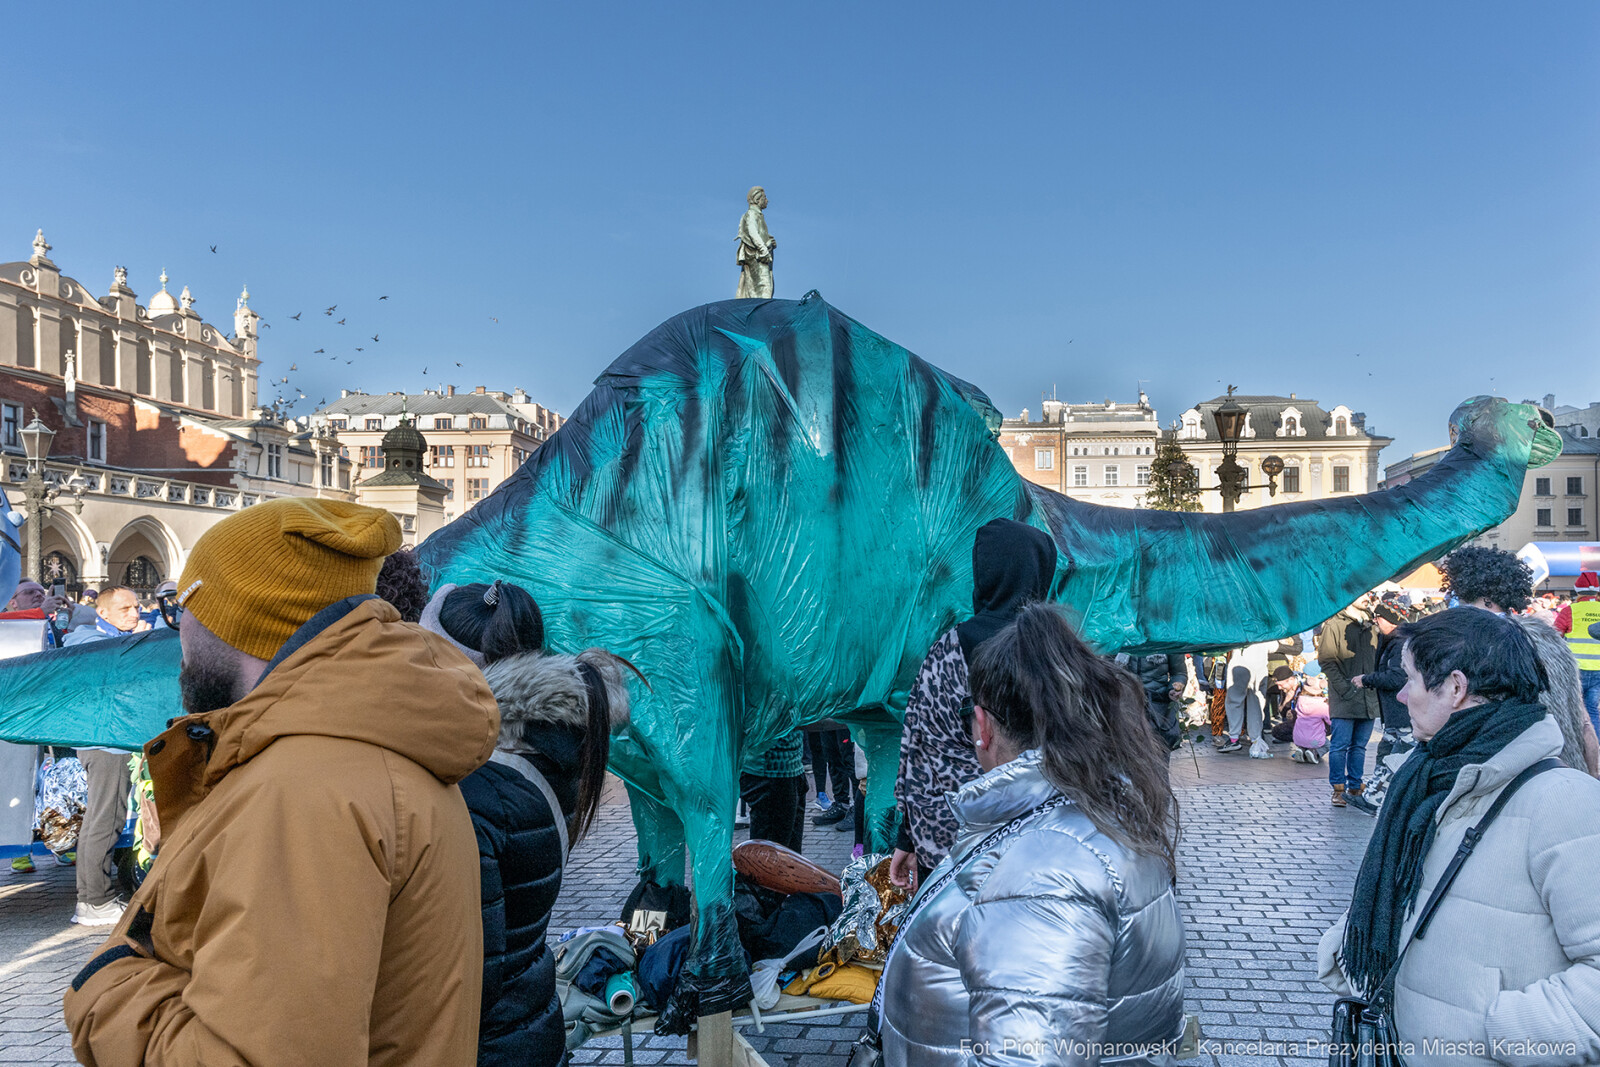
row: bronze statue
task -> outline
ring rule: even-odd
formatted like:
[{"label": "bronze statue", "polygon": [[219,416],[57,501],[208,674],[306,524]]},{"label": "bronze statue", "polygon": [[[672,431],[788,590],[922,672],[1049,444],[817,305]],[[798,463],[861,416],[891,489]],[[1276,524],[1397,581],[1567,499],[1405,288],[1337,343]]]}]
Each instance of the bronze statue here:
[{"label": "bronze statue", "polygon": [[735,297],[769,299],[774,296],[773,257],[776,241],[768,232],[762,212],[768,202],[763,187],[751,187],[747,197],[749,207],[741,219],[737,239],[739,246],[736,261],[742,270]]}]

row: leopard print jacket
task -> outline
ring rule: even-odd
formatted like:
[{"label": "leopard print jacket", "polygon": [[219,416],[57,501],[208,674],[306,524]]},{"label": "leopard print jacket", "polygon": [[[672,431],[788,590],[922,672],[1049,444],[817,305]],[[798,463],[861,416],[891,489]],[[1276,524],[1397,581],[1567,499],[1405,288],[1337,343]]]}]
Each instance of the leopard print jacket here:
[{"label": "leopard print jacket", "polygon": [[945,796],[983,774],[960,711],[970,703],[968,668],[954,628],[935,643],[924,660],[910,693],[904,719],[900,766],[894,793],[902,816],[906,820],[919,864],[934,867],[951,851],[956,835],[958,822]]}]

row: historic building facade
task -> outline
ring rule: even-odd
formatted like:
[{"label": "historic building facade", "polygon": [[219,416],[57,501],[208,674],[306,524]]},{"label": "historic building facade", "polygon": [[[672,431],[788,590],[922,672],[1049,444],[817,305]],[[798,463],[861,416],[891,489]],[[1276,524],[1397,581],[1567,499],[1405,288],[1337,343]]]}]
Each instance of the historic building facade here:
[{"label": "historic building facade", "polygon": [[[1370,432],[1364,414],[1341,404],[1325,409],[1317,400],[1288,396],[1261,395],[1232,397],[1248,412],[1236,459],[1248,474],[1248,485],[1261,487],[1247,491],[1236,507],[1242,510],[1271,504],[1332,498],[1376,491],[1379,479],[1379,453],[1392,439]],[[1217,485],[1216,470],[1223,460],[1223,445],[1217,434],[1214,413],[1229,398],[1219,396],[1192,406],[1179,417],[1177,441],[1200,473],[1204,511],[1222,510],[1221,494],[1211,490]],[[1277,455],[1284,463],[1276,495],[1270,495],[1260,462],[1269,455]]]},{"label": "historic building facade", "polygon": [[1140,507],[1150,479],[1150,466],[1159,442],[1160,428],[1155,410],[1142,392],[1136,402],[1069,403],[1053,399],[1044,400],[1037,422],[1025,408],[1017,419],[1003,419],[999,441],[1017,470],[1030,481],[1076,499],[1113,506]]},{"label": "historic building facade", "polygon": [[141,307],[119,268],[107,297],[95,299],[56,267],[41,233],[28,261],[0,264],[0,481],[12,506],[22,511],[27,468],[20,432],[35,416],[55,434],[43,477],[61,490],[41,529],[42,572],[72,589],[122,583],[144,591],[178,574],[194,541],[218,519],[260,500],[286,495],[352,498],[350,462],[341,456],[337,438],[267,409],[254,409],[258,363],[255,315],[244,292],[238,299],[231,338],[198,317],[187,289],[176,300],[164,289]]},{"label": "historic building facade", "polygon": [[382,455],[385,436],[405,421],[426,435],[425,472],[445,487],[444,521],[449,522],[489,495],[517,470],[565,421],[559,414],[532,401],[525,391],[499,392],[480,386],[471,392],[459,393],[454,385],[417,394],[394,393],[372,394],[349,391],[310,416],[313,428],[336,434],[356,465],[355,491],[362,500],[367,482],[386,470]]}]

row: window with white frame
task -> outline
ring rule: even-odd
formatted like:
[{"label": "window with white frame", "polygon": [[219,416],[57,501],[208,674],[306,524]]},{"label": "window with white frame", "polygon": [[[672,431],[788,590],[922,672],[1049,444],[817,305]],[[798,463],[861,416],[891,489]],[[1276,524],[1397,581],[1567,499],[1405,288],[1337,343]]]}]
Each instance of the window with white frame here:
[{"label": "window with white frame", "polygon": [[434,430],[449,430],[453,429],[453,417],[439,417],[434,419],[433,426]]},{"label": "window with white frame", "polygon": [[1300,467],[1296,466],[1286,466],[1281,475],[1284,493],[1301,493]]},{"label": "window with white frame", "polygon": [[270,478],[282,478],[283,448],[281,444],[267,444],[266,449],[267,470],[265,475]]},{"label": "window with white frame", "polygon": [[1075,466],[1073,469],[1073,487],[1084,487],[1088,486],[1088,470],[1087,466]]},{"label": "window with white frame", "polygon": [[481,467],[486,468],[490,466],[490,445],[468,445],[466,449],[467,454],[465,465],[469,467]]},{"label": "window with white frame", "polygon": [[1119,485],[1120,473],[1120,467],[1116,465],[1106,465],[1103,472],[1104,476],[1103,485],[1113,487]]},{"label": "window with white frame", "polygon": [[21,426],[21,418],[22,410],[20,405],[10,404],[2,404],[0,408],[0,444],[7,448],[20,448],[21,444],[19,434]]},{"label": "window with white frame", "polygon": [[1054,449],[1035,449],[1035,466],[1036,470],[1052,470],[1054,465]]},{"label": "window with white frame", "polygon": [[106,452],[106,426],[104,422],[92,419],[88,421],[86,458],[91,462],[105,462]]},{"label": "window with white frame", "polygon": [[378,418],[367,418],[364,423],[365,429],[369,431],[381,430],[383,427],[383,421],[381,417]]},{"label": "window with white frame", "polygon": [[1332,469],[1334,492],[1350,492],[1350,467],[1346,465],[1335,465]]},{"label": "window with white frame", "polygon": [[1151,483],[1151,467],[1148,465],[1140,465],[1136,467],[1136,485],[1143,487],[1148,487]]},{"label": "window with white frame", "polygon": [[334,487],[335,469],[334,457],[332,453],[323,453],[320,457],[321,486],[326,487]]}]

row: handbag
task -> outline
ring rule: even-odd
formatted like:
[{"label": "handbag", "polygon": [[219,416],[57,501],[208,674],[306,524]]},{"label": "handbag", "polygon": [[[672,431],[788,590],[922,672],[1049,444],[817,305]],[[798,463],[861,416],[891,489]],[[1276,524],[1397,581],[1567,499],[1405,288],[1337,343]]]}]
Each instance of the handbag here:
[{"label": "handbag", "polygon": [[1329,1046],[1329,1066],[1336,1067],[1405,1067],[1404,1046],[1396,1031],[1393,1018],[1393,984],[1410,943],[1422,939],[1442,899],[1489,826],[1519,788],[1538,774],[1565,766],[1561,761],[1552,757],[1541,760],[1522,771],[1502,791],[1480,821],[1469,829],[1425,905],[1411,934],[1370,1001],[1357,997],[1339,998],[1333,1007]]},{"label": "handbag", "polygon": [[[966,860],[959,866],[952,861],[939,877],[931,880],[919,890],[899,924],[899,933],[908,929],[917,912],[966,866],[966,862],[986,853],[997,842],[1014,833],[1033,819],[1066,803],[1068,799],[1064,794],[1058,794],[1039,806],[1017,817],[985,838],[967,853]],[[882,992],[896,945],[891,947],[869,1007],[866,1029],[852,1047],[846,1067],[880,1067],[883,1057],[880,1032]]]}]

